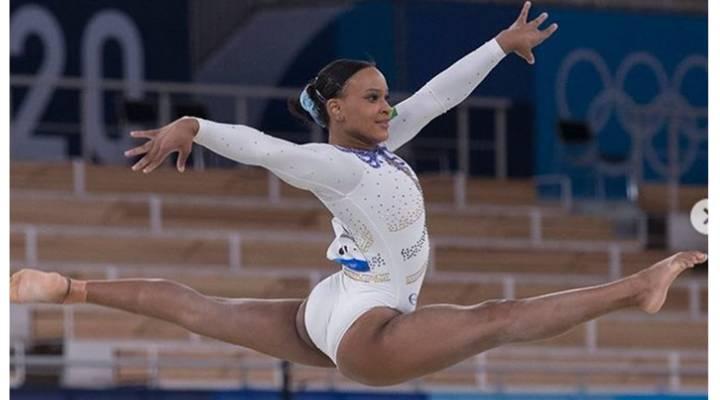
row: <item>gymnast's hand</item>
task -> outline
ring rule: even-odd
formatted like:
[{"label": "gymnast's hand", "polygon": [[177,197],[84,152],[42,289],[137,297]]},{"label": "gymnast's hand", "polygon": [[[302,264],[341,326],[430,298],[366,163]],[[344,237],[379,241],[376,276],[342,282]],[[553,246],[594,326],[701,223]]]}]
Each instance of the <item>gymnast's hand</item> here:
[{"label": "gymnast's hand", "polygon": [[145,138],[149,140],[142,145],[129,150],[123,154],[127,157],[131,157],[145,154],[139,161],[132,166],[132,171],[137,171],[141,170],[145,173],[149,173],[162,164],[162,163],[171,153],[175,152],[179,153],[176,166],[179,172],[184,172],[186,162],[192,148],[193,140],[199,129],[199,123],[193,118],[184,117],[158,129],[131,132],[130,135],[136,138]]},{"label": "gymnast's hand", "polygon": [[531,5],[530,1],[526,1],[518,17],[510,27],[504,30],[497,35],[496,40],[506,54],[512,51],[524,59],[530,64],[534,64],[535,61],[532,49],[540,44],[552,35],[558,29],[558,24],[554,23],[542,30],[539,29],[540,25],[547,19],[548,13],[543,13],[533,20],[529,22],[527,20]]}]

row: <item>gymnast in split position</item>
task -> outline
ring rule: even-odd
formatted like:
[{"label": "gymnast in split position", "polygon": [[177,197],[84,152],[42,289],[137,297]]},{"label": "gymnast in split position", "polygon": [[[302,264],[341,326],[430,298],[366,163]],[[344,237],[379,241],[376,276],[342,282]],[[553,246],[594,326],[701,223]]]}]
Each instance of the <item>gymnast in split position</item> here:
[{"label": "gymnast in split position", "polygon": [[670,286],[681,272],[708,258],[701,252],[680,252],[640,272],[611,283],[522,299],[491,300],[471,306],[440,304],[415,307],[428,263],[429,243],[422,192],[416,174],[394,151],[413,138],[426,124],[463,101],[508,53],[515,53],[533,65],[533,49],[556,32],[557,24],[540,29],[547,16],[546,12],[528,22],[530,3],[526,2],[514,24],[436,76],[412,96],[393,107],[388,104],[388,90],[384,75],[371,63],[341,59],[326,65],[290,104],[293,111],[328,130],[329,142],[298,145],[266,135],[244,125],[227,125],[185,116],[159,129],[130,133],[148,141],[125,153],[128,157],[144,155],[131,169],[150,173],[173,152],[178,152],[177,169],[183,171],[193,142],[241,163],[265,167],[290,185],[312,192],[333,214],[332,224],[336,237],[327,250],[327,257],[341,265],[341,270],[317,284],[306,299],[220,299],[202,294],[186,286],[167,280],[132,279],[83,281],[31,269],[22,270],[11,276],[10,301],[17,303],[91,303],[169,321],[198,334],[245,347],[296,363],[337,369],[348,378],[372,386],[393,385],[441,370],[475,355],[504,344],[545,339],[565,332],[577,325],[616,310],[634,308],[650,313],[660,311]]}]

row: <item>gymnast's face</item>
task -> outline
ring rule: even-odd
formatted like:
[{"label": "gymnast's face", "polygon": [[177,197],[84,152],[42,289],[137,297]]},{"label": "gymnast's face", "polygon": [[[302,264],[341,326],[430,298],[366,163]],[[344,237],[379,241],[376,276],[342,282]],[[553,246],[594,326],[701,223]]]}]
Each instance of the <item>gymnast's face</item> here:
[{"label": "gymnast's face", "polygon": [[384,76],[377,68],[369,67],[357,72],[346,81],[341,96],[329,100],[327,104],[330,121],[331,134],[343,136],[343,142],[353,145],[360,146],[374,147],[378,144],[387,140],[390,116],[392,108],[388,103],[388,87]]}]

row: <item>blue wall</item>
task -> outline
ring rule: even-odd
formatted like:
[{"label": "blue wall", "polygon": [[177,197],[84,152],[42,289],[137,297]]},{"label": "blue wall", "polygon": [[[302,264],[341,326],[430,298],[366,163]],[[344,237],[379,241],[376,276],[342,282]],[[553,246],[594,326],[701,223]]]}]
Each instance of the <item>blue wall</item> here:
[{"label": "blue wall", "polygon": [[[156,81],[187,81],[190,77],[188,16],[186,0],[174,0],[171,7],[166,2],[137,0],[73,0],[71,8],[65,0],[11,0],[10,5],[10,19],[19,10],[29,6],[37,6],[52,16],[60,31],[60,41],[64,47],[62,54],[64,61],[61,76],[81,77],[83,72],[83,41],[87,39],[87,30],[91,19],[103,12],[114,11],[125,15],[139,31],[142,49],[144,79]],[[41,121],[68,123],[78,123],[80,111],[80,92],[53,88],[47,106],[42,108],[40,117]],[[47,62],[47,49],[37,36],[32,35],[26,40],[20,54],[10,57],[11,74],[25,75],[36,74],[41,63]],[[118,79],[123,77],[123,63],[122,54],[117,43],[111,40],[102,49],[102,77]],[[81,152],[81,137],[73,133],[44,132],[41,128],[35,128],[35,136],[61,138],[66,144],[68,157],[80,156]],[[114,123],[118,97],[115,93],[106,92],[104,97],[106,123]],[[11,111],[15,117],[26,99],[28,90],[14,87],[11,91]]]},{"label": "blue wall", "polygon": [[[145,59],[144,68],[145,78],[149,80],[176,81],[185,81],[190,78],[188,17],[187,12],[187,2],[183,0],[172,0],[172,4],[162,1],[126,0],[72,0],[72,7],[68,7],[68,3],[61,0],[11,0],[10,5],[10,15],[23,6],[38,5],[52,14],[58,23],[62,32],[66,50],[66,64],[64,70],[64,75],[75,76],[81,75],[83,33],[92,17],[102,11],[115,10],[128,16],[136,25],[142,38]],[[36,40],[31,39],[21,57],[10,57],[11,74],[28,74],[35,73],[42,56],[43,49]],[[104,53],[105,61],[103,65],[106,77],[117,78],[122,77],[122,64],[117,49],[109,43]]]},{"label": "blue wall", "polygon": [[[667,181],[667,143],[670,126],[678,126],[683,183],[707,184],[707,37],[707,17],[694,16],[570,10],[557,8],[549,10],[552,19],[560,24],[560,30],[539,49],[535,73],[536,136],[535,171],[540,174],[562,172],[579,173],[578,169],[558,156],[559,141],[556,132],[556,122],[561,118],[589,121],[596,136],[598,152],[608,155],[621,157],[641,148],[643,156],[643,180]],[[568,66],[567,73],[563,73],[563,66]],[[566,98],[562,102],[562,89]]]},{"label": "blue wall", "polygon": [[[676,127],[680,139],[682,183],[707,183],[707,91],[707,16],[699,16],[535,7],[531,17],[545,10],[561,27],[554,37],[536,49],[537,64],[531,67],[514,54],[506,58],[477,89],[475,95],[510,97],[513,103],[508,119],[510,176],[525,176],[553,173],[582,174],[562,155],[555,128],[559,118],[594,121],[598,151],[610,156],[623,156],[638,148],[643,152],[643,179],[662,181],[667,179],[667,146],[669,127]],[[301,86],[332,58],[345,57],[375,60],[386,76],[392,91],[413,92],[442,70],[507,27],[516,18],[519,7],[424,0],[371,0],[358,2],[329,23],[299,53],[277,85]],[[76,76],[80,73],[82,35],[88,20],[99,11],[114,8],[129,16],[141,31],[146,79],[189,81],[189,31],[186,1],[98,0],[75,0],[71,9],[59,0],[11,0],[11,13],[32,2],[50,11],[61,26],[67,48],[64,74]],[[72,122],[78,113],[77,93],[56,91],[45,113],[49,121]],[[567,114],[559,105],[558,79],[564,63],[581,49],[597,58],[600,67],[607,70],[608,82],[604,82],[588,62],[574,63],[562,85],[567,98]],[[274,101],[267,108],[259,128],[270,131],[291,131],[300,127],[288,114],[283,101]],[[35,73],[44,51],[36,39],[30,39],[22,55],[11,57],[12,74]],[[453,111],[433,122],[422,132],[423,137],[453,139],[457,133]],[[474,139],[492,138],[493,114],[476,110],[472,115],[471,133]],[[493,152],[473,152],[471,172],[480,175],[493,175]],[[118,50],[111,42],[104,50],[106,77],[121,76]],[[639,54],[641,63],[629,69],[622,86],[616,83],[620,66]],[[79,154],[80,146],[78,135],[64,135],[71,156]],[[12,109],[17,111],[27,91],[12,89]],[[111,123],[115,105],[111,94],[105,95],[107,123]],[[658,66],[660,81],[642,60],[649,60]],[[420,172],[437,166],[415,165]],[[274,34],[274,27],[268,25],[268,34]],[[454,152],[449,161],[454,166]]]},{"label": "blue wall", "polygon": [[[515,19],[519,10],[515,7],[427,1],[394,1],[373,0],[358,3],[322,30],[299,55],[280,85],[301,86],[330,60],[341,57],[374,60],[386,77],[391,91],[413,92],[457,60],[492,38]],[[510,149],[508,166],[510,176],[529,176],[533,174],[532,102],[534,98],[532,67],[516,57],[508,57],[488,77],[473,95],[507,97],[512,98],[513,106],[509,112],[508,129],[510,143],[522,142],[523,146]],[[422,138],[456,138],[455,111],[451,110],[448,114],[435,120],[422,131]],[[489,111],[471,111],[471,133],[474,139],[491,139],[493,134],[493,115]],[[277,131],[299,126],[288,118],[284,104],[273,104],[268,107],[262,124]],[[480,175],[494,175],[494,160],[492,152],[476,151],[471,154],[471,172]],[[428,165],[413,165],[418,172],[438,168],[434,162]],[[454,151],[450,156],[451,168],[456,164]]]},{"label": "blue wall", "polygon": [[[507,57],[475,91],[475,95],[510,97],[514,103],[509,120],[509,163],[512,177],[556,173],[582,174],[562,155],[555,125],[560,118],[595,121],[597,151],[609,157],[622,157],[631,153],[634,148],[643,153],[643,179],[662,182],[667,179],[667,151],[668,129],[674,123],[678,128],[683,183],[707,183],[707,118],[703,114],[707,107],[707,17],[698,16],[534,7],[531,17],[548,10],[551,21],[559,23],[561,28],[552,38],[536,49],[536,65],[530,66],[514,55]],[[376,0],[360,3],[338,19],[313,41],[301,56],[302,64],[320,65],[333,57],[373,58],[387,76],[391,90],[415,91],[439,72],[507,27],[517,15],[518,7],[456,2],[402,1],[394,2]],[[567,96],[568,112],[564,115],[558,105],[560,93],[556,89],[563,63],[570,63],[567,56],[586,50],[597,57],[602,68],[607,68],[608,82],[603,82],[590,64],[582,61],[572,64],[566,79],[561,84]],[[433,122],[422,132],[423,137],[455,138],[457,129],[453,111]],[[475,112],[470,130],[475,139],[492,137],[493,121],[490,113]],[[476,174],[494,174],[492,153],[472,154],[472,172]],[[628,69],[624,82],[616,84],[619,67],[639,55],[639,63]],[[607,96],[605,104],[596,100],[601,93],[610,94],[605,87],[618,88],[617,96]],[[307,79],[308,71],[301,75],[295,74],[286,83],[300,84]],[[658,66],[660,78],[655,78],[645,59]],[[267,120],[278,121],[277,113]],[[682,64],[690,66],[684,74]],[[650,103],[658,108],[642,107]],[[313,62],[311,53],[319,58]],[[594,100],[597,107],[589,107]]]}]

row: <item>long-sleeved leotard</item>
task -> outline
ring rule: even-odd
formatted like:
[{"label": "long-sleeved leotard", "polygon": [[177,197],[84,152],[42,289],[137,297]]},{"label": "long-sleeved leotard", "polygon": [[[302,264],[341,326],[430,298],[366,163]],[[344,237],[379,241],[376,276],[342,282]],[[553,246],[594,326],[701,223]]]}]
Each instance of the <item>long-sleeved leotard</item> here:
[{"label": "long-sleeved leotard", "polygon": [[[393,151],[409,141],[431,120],[455,106],[468,96],[506,54],[493,39],[463,58],[435,77],[413,95],[395,107],[396,115],[390,123],[388,140],[373,150],[350,149],[324,143],[296,144],[269,136],[247,126],[221,124],[199,119],[200,129],[194,141],[217,153],[242,163],[265,167],[290,185],[313,192],[333,214],[332,224],[336,237],[327,250],[327,258],[342,264],[342,272],[333,276],[342,293],[342,298],[327,301],[343,302],[352,310],[330,312],[322,316],[323,324],[336,325],[336,330],[329,332],[323,327],[307,327],[316,345],[334,360],[340,339],[351,323],[369,307],[383,305],[405,312],[414,310],[429,258],[429,247],[422,191],[414,171]],[[312,313],[310,298],[306,313]],[[372,301],[361,301],[366,297],[372,297]]]}]

